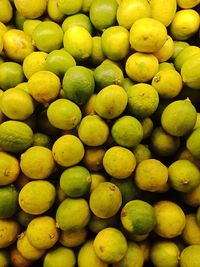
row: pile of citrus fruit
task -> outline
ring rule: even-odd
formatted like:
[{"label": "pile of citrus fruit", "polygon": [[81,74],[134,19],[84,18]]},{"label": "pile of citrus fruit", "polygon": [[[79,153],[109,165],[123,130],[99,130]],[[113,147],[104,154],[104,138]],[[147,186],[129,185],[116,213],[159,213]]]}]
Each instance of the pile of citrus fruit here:
[{"label": "pile of citrus fruit", "polygon": [[200,50],[199,46],[200,20],[200,0],[33,0],[0,0],[0,267],[27,267],[31,266],[60,267],[200,267],[200,262]]}]

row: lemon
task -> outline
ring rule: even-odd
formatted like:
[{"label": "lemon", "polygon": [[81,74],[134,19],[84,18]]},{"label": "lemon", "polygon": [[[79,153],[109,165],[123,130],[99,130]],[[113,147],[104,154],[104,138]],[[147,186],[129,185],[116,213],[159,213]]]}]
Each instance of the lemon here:
[{"label": "lemon", "polygon": [[105,175],[99,172],[91,172],[91,181],[90,192],[92,192],[100,183],[105,182],[107,181]]},{"label": "lemon", "polygon": [[94,27],[98,30],[102,31],[107,28],[114,25],[116,21],[116,14],[118,5],[116,1],[117,0],[93,0],[90,6],[89,13],[89,17]]},{"label": "lemon", "polygon": [[111,129],[111,133],[114,140],[117,144],[126,147],[133,147],[139,144],[141,141],[143,137],[143,129],[141,123],[135,118],[131,116],[126,115],[121,117],[115,121]]},{"label": "lemon", "polygon": [[105,59],[105,56],[102,49],[101,40],[101,36],[93,36],[92,39],[92,51],[89,59],[92,65],[97,66],[101,64]]},{"label": "lemon", "polygon": [[146,234],[150,232],[154,229],[156,221],[154,208],[148,203],[142,200],[131,200],[124,205],[121,211],[121,212],[120,216],[123,227],[130,233],[137,235],[142,235]]},{"label": "lemon", "polygon": [[38,215],[43,213],[50,209],[53,204],[55,200],[56,193],[55,188],[50,182],[42,180],[38,180],[40,181],[31,181],[29,182],[25,185],[24,186],[19,193],[19,199],[18,197],[19,204],[22,210],[26,212],[34,215]]},{"label": "lemon", "polygon": [[200,50],[198,46],[190,45],[191,46],[187,46],[181,50],[175,58],[174,63],[174,67],[175,65],[176,70],[180,72],[183,65],[189,58],[190,60],[190,57],[199,53],[200,53]]},{"label": "lemon", "polygon": [[33,136],[33,142],[32,146],[40,146],[45,147],[50,149],[52,146],[52,139],[47,135],[39,132],[35,132]]},{"label": "lemon", "polygon": [[[193,36],[198,30],[199,28],[199,16],[198,12],[192,9],[185,9],[177,11],[171,24],[170,25],[170,29],[171,37],[176,40],[186,40]],[[184,26],[184,27],[182,26],[183,24]]]},{"label": "lemon", "polygon": [[127,94],[125,90],[121,86],[117,85],[111,85],[104,87],[97,95],[95,101],[94,108],[98,115],[104,118],[108,119],[112,119],[118,117],[125,110],[127,103]]},{"label": "lemon", "polygon": [[49,216],[39,216],[35,218],[31,220],[31,221],[28,225],[26,230],[26,234],[29,241],[35,248],[40,249],[48,249],[54,246],[58,240],[59,238],[59,231],[56,225],[55,219]]},{"label": "lemon", "polygon": [[91,171],[98,171],[102,169],[103,167],[103,158],[106,151],[106,149],[102,146],[98,146],[96,147],[86,147],[85,152],[83,159],[83,164]]},{"label": "lemon", "polygon": [[130,78],[126,77],[125,77],[122,83],[122,87],[126,90],[124,91],[128,91],[128,90],[131,86],[135,84],[135,82],[133,82]]},{"label": "lemon", "polygon": [[25,19],[23,23],[23,31],[27,34],[31,36],[32,36],[32,34],[37,25],[39,25],[42,21],[38,19]]},{"label": "lemon", "polygon": [[1,186],[10,184],[14,182],[18,177],[20,173],[20,171],[19,160],[15,157],[5,152],[0,152],[0,184]]},{"label": "lemon", "polygon": [[[189,99],[184,99],[186,100],[177,100],[170,103],[164,110],[162,114],[161,121],[162,126],[165,131],[170,134],[176,136],[182,136],[190,132],[193,128],[196,122],[197,114],[195,107],[192,104]],[[174,124],[174,121],[176,121],[176,124]],[[172,118],[173,115],[173,120]]]},{"label": "lemon", "polygon": [[118,214],[117,214],[113,216],[108,218],[102,218],[98,217],[95,215],[92,216],[88,225],[89,230],[96,234],[100,232],[102,230],[108,227],[116,227],[119,221]]},{"label": "lemon", "polygon": [[183,83],[181,75],[176,70],[170,69],[163,69],[165,70],[160,70],[160,71],[156,73],[152,80],[152,85],[157,91],[160,97],[168,99],[174,98],[174,97],[178,96],[181,91],[183,87]]},{"label": "lemon", "polygon": [[[12,88],[7,90],[6,90],[0,99],[0,107],[3,113],[9,118],[15,120],[25,120],[29,118],[32,113],[33,115],[34,109],[34,105],[32,97],[26,92],[20,89]],[[23,109],[20,108],[23,107]]]},{"label": "lemon", "polygon": [[17,219],[20,224],[21,225],[25,227],[27,227],[31,220],[35,218],[37,216],[35,215],[34,215],[27,213],[22,210],[21,210],[17,213],[16,217],[17,215]]},{"label": "lemon", "polygon": [[195,129],[200,127],[200,113],[197,113],[197,118],[194,128]]},{"label": "lemon", "polygon": [[149,4],[147,0],[138,0],[134,1],[130,0],[124,0],[120,2],[118,7],[116,16],[118,24],[128,29],[129,30],[134,22],[140,18],[151,17],[151,9]]},{"label": "lemon", "polygon": [[0,65],[0,87],[2,90],[6,90],[14,87],[20,83],[21,83],[24,81],[24,77],[23,70],[21,65],[15,62],[7,61],[9,62],[4,62],[1,64]]},{"label": "lemon", "polygon": [[[8,29],[6,25],[2,22],[0,20],[0,36],[3,38],[4,35]],[[3,39],[2,40],[3,42]]]},{"label": "lemon", "polygon": [[155,88],[152,86],[148,84],[144,83],[137,83],[128,89],[127,96],[128,94],[128,108],[131,115],[141,119],[144,118],[151,116],[156,110],[158,106],[159,102],[159,97],[157,92]]},{"label": "lemon", "polygon": [[181,236],[185,242],[186,244],[191,245],[199,245],[200,243],[200,227],[196,218],[196,214],[194,213],[190,213],[186,215],[186,223],[182,233]]},{"label": "lemon", "polygon": [[68,198],[64,200],[63,200],[56,210],[56,220],[58,227],[62,230],[66,231],[79,230],[85,227],[88,223],[90,219],[90,210],[88,204],[88,203],[85,199],[81,198],[71,199],[73,198]]},{"label": "lemon", "polygon": [[63,172],[62,173],[60,177],[60,186],[64,193],[70,197],[80,197],[85,195],[89,192],[91,183],[91,178],[90,173],[86,168],[82,166],[77,165],[70,168],[68,168]]},{"label": "lemon", "polygon": [[92,36],[93,31],[93,27],[89,18],[87,15],[80,13],[79,13],[69,16],[63,21],[62,26],[63,31],[66,32],[70,27],[75,26],[80,26],[84,27]]},{"label": "lemon", "polygon": [[134,178],[136,184],[140,189],[152,192],[154,192],[158,191],[167,183],[168,179],[168,170],[166,166],[160,161],[156,159],[147,159],[142,161],[137,165]]},{"label": "lemon", "polygon": [[189,192],[194,189],[194,188],[200,184],[200,173],[197,166],[188,160],[178,160],[174,162],[169,166],[169,180],[172,187],[176,190],[182,192]]},{"label": "lemon", "polygon": [[159,62],[164,62],[170,59],[174,52],[174,42],[172,38],[168,35],[167,34],[167,39],[163,46],[156,52],[153,53],[153,55],[157,58]]},{"label": "lemon", "polygon": [[178,267],[179,265],[180,250],[179,249],[175,242],[166,240],[161,240],[159,241],[155,241],[152,246],[150,250],[150,258],[154,265],[160,267]]},{"label": "lemon", "polygon": [[1,266],[8,267],[10,263],[10,259],[9,254],[6,250],[1,249],[0,252],[0,262]]},{"label": "lemon", "polygon": [[53,157],[51,150],[45,147],[39,146],[33,146],[25,151],[21,156],[20,161],[20,165],[21,169],[25,175],[33,179],[44,179],[51,175],[55,169],[55,165]]},{"label": "lemon", "polygon": [[4,1],[1,1],[0,6],[0,20],[2,23],[6,23],[10,22],[11,18],[12,20],[13,14],[13,8],[10,2],[11,1],[6,0],[2,0]]},{"label": "lemon", "polygon": [[59,129],[65,130],[69,130],[73,129],[78,125],[80,121],[82,116],[81,111],[78,105],[67,99],[57,99],[50,104],[47,110],[47,116],[49,120],[50,123],[55,127]]},{"label": "lemon", "polygon": [[140,119],[140,122],[143,128],[143,139],[144,139],[148,138],[151,134],[153,129],[153,122],[151,118],[149,117],[147,117],[143,119]]},{"label": "lemon", "polygon": [[27,267],[31,265],[32,263],[32,261],[27,259],[23,257],[16,247],[13,247],[10,252],[10,260],[12,265],[15,266],[22,266]]},{"label": "lemon", "polygon": [[127,29],[121,26],[113,26],[104,30],[101,37],[101,43],[103,52],[107,58],[117,61],[124,59],[127,55],[129,51],[129,33]]},{"label": "lemon", "polygon": [[33,74],[28,81],[28,88],[32,97],[37,101],[41,103],[47,103],[53,100],[57,97],[59,93],[61,88],[61,84],[60,80],[57,75],[49,71],[45,70],[41,70]]},{"label": "lemon", "polygon": [[82,26],[80,26],[74,25],[76,26],[72,26],[65,31],[63,40],[64,48],[64,49],[74,57],[76,61],[81,61],[85,60],[90,57],[90,56],[92,52],[92,37],[90,33]]},{"label": "lemon", "polygon": [[188,245],[190,246],[186,246],[182,251],[180,257],[180,267],[185,267],[190,266],[191,263],[193,267],[198,267],[199,265],[200,259],[199,255],[200,249],[200,245]]},{"label": "lemon", "polygon": [[[127,251],[127,247],[128,247],[126,238],[124,236],[121,231],[117,229],[112,227],[108,227],[100,231],[96,236],[93,243],[95,252],[100,259],[107,263],[112,263],[119,262],[125,255]],[[107,240],[107,242],[104,241]]]},{"label": "lemon", "polygon": [[10,29],[4,34],[3,39],[4,50],[7,56],[11,59],[18,62],[23,62],[23,61],[27,55],[28,55],[34,51],[34,46],[32,45],[32,41],[30,36],[21,30],[15,29]]},{"label": "lemon", "polygon": [[62,246],[59,246],[52,249],[47,252],[44,258],[43,265],[45,267],[50,267],[57,266],[62,267],[66,266],[70,267],[74,267],[76,262],[76,259],[74,251],[68,248],[66,248]]},{"label": "lemon", "polygon": [[2,52],[3,48],[3,40],[1,36],[0,37],[0,54]]},{"label": "lemon", "polygon": [[118,187],[114,184],[110,182],[102,182],[91,192],[89,200],[89,204],[90,208],[93,213],[94,214],[100,218],[109,218],[115,215],[119,210],[121,206],[122,202],[122,196],[120,191]]},{"label": "lemon", "polygon": [[81,141],[85,144],[89,146],[98,146],[103,145],[106,141],[108,137],[109,132],[109,128],[105,121],[99,116],[97,115],[87,115],[82,119],[78,128],[78,135]]},{"label": "lemon", "polygon": [[86,228],[83,228],[79,230],[69,231],[61,231],[59,239],[59,242],[64,246],[70,248],[74,248],[79,246],[85,243],[86,241],[87,236],[88,232]]},{"label": "lemon", "polygon": [[192,8],[198,5],[200,2],[199,0],[188,0],[190,1],[184,0],[177,0],[177,2],[178,6],[185,9],[186,8]]},{"label": "lemon", "polygon": [[89,12],[90,8],[91,5],[93,0],[83,0],[83,2],[82,6],[81,11],[85,13]]},{"label": "lemon", "polygon": [[62,22],[65,17],[65,16],[60,10],[58,6],[58,0],[49,0],[47,3],[47,11],[49,18],[56,22]]},{"label": "lemon", "polygon": [[181,149],[177,156],[177,159],[185,159],[190,161],[196,165],[198,167],[200,166],[200,164],[199,166],[200,162],[199,159],[195,158],[192,154],[188,149],[187,147],[183,147],[182,151]]},{"label": "lemon", "polygon": [[182,232],[185,226],[185,215],[181,207],[176,204],[176,203],[169,200],[160,200],[154,204],[154,206],[156,217],[156,225],[154,231],[160,236],[164,238],[173,238],[180,235]]},{"label": "lemon", "polygon": [[184,193],[181,194],[181,198],[185,204],[186,203],[189,206],[194,207],[198,207],[200,204],[200,199],[199,195],[200,189],[200,185],[197,186],[192,190],[190,192]]},{"label": "lemon", "polygon": [[60,137],[54,142],[52,150],[53,156],[56,162],[60,165],[64,167],[68,167],[76,164],[80,162],[82,159],[84,155],[84,147],[80,139],[75,136],[71,135],[64,135]]},{"label": "lemon", "polygon": [[151,157],[151,152],[149,148],[148,149],[148,145],[146,145],[139,143],[141,144],[139,144],[135,146],[134,146],[132,150],[134,154],[136,159],[136,163],[138,164],[142,161],[148,159],[152,158]]},{"label": "lemon", "polygon": [[124,80],[124,76],[122,71],[118,65],[117,65],[112,61],[105,59],[100,65],[95,68],[94,72],[94,76],[96,87],[99,90],[103,89],[105,87],[113,84],[122,86]]},{"label": "lemon", "polygon": [[136,21],[132,26],[130,30],[130,42],[131,48],[132,48],[139,52],[145,52],[150,53],[158,51],[165,43],[167,39],[167,31],[165,26],[159,21],[152,18],[143,18],[136,20]]},{"label": "lemon", "polygon": [[79,267],[88,267],[89,264],[89,266],[102,267],[108,267],[108,264],[100,259],[96,254],[94,248],[93,244],[94,240],[92,239],[90,239],[84,243],[81,247],[78,253],[77,259]]},{"label": "lemon", "polygon": [[17,188],[13,185],[9,185],[5,186],[1,186],[0,189],[0,201],[1,205],[0,206],[0,219],[6,219],[12,217],[17,212],[18,208],[18,192]]},{"label": "lemon", "polygon": [[0,249],[5,248],[6,248],[12,244],[14,244],[17,239],[18,236],[20,232],[20,226],[17,221],[11,218],[12,219],[0,219],[0,230],[2,234],[1,235],[0,245]]},{"label": "lemon", "polygon": [[136,82],[147,82],[151,80],[157,72],[158,71],[159,63],[157,58],[153,54],[149,54],[137,52],[129,56],[126,62],[125,68],[126,70],[126,72],[129,78]]},{"label": "lemon", "polygon": [[24,17],[34,19],[39,17],[45,12],[47,4],[46,0],[42,0],[42,1],[37,0],[33,3],[27,0],[24,1],[20,0],[14,0],[14,3],[16,8]]},{"label": "lemon", "polygon": [[119,146],[114,146],[110,148],[106,151],[106,152],[103,159],[103,165],[105,169],[106,172],[111,176],[118,179],[124,179],[130,176],[133,172],[136,166],[136,160],[134,155],[129,149]]},{"label": "lemon", "polygon": [[[170,0],[166,2],[164,1],[166,0],[150,0],[151,14],[152,18],[153,18],[163,23],[166,27],[170,25],[175,15],[177,8],[177,1],[175,0]],[[163,13],[162,11],[164,5],[165,6],[165,10]]]},{"label": "lemon", "polygon": [[72,2],[69,0],[65,1],[67,0],[58,0],[57,4],[61,12],[66,15],[69,15],[77,13],[80,11],[82,6],[83,0],[79,0],[74,2]]},{"label": "lemon", "polygon": [[32,130],[26,123],[13,120],[9,120],[0,124],[0,147],[6,152],[12,152],[17,153],[25,151],[28,148],[32,145],[33,139],[33,132]]},{"label": "lemon", "polygon": [[33,52],[26,57],[23,62],[23,70],[26,77],[28,79],[35,73],[39,71],[46,70],[46,59],[48,54],[44,52],[38,51],[34,51],[36,52]]},{"label": "lemon", "polygon": [[45,254],[45,250],[38,249],[33,246],[32,246],[27,237],[26,232],[22,232],[18,238],[17,243],[17,248],[21,255],[25,258],[29,260],[33,260],[34,261],[39,259]]},{"label": "lemon", "polygon": [[188,137],[186,142],[186,146],[191,153],[195,158],[200,159],[200,147],[198,142],[197,141],[199,137],[200,133],[200,129],[199,127],[197,128],[191,132],[191,133]]},{"label": "lemon", "polygon": [[174,155],[177,151],[180,146],[180,138],[175,136],[173,136],[165,132],[162,128],[163,127],[155,127],[153,131],[150,138],[151,139],[150,142],[151,148],[155,154],[159,156],[166,157]]},{"label": "lemon", "polygon": [[79,105],[82,105],[86,103],[90,97],[94,92],[95,87],[95,83],[93,75],[93,72],[89,69],[83,66],[71,66],[66,72],[63,78],[63,79],[62,83],[65,96],[67,98]]},{"label": "lemon", "polygon": [[59,49],[62,47],[63,39],[63,33],[62,29],[57,23],[50,21],[43,21],[35,28],[32,34],[32,38],[38,50],[45,52],[50,52],[54,50]]},{"label": "lemon", "polygon": [[171,59],[173,62],[179,53],[180,52],[185,48],[189,46],[190,46],[190,44],[184,41],[173,41],[174,45],[174,49],[173,53],[171,57]]}]

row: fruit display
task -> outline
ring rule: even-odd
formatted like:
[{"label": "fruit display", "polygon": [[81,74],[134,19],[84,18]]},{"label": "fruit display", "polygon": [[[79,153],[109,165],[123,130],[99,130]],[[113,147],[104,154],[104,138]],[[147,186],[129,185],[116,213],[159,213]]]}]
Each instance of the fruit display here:
[{"label": "fruit display", "polygon": [[200,267],[200,47],[200,0],[34,0],[0,0],[0,267],[187,267]]}]

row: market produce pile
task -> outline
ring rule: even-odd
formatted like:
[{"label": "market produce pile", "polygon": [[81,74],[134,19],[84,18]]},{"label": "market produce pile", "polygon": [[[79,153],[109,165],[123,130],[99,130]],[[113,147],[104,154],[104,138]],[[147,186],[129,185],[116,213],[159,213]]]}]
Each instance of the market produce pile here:
[{"label": "market produce pile", "polygon": [[26,267],[30,266],[61,267],[200,267],[200,67],[199,29],[200,23],[200,0],[33,0],[0,0],[0,267]]}]

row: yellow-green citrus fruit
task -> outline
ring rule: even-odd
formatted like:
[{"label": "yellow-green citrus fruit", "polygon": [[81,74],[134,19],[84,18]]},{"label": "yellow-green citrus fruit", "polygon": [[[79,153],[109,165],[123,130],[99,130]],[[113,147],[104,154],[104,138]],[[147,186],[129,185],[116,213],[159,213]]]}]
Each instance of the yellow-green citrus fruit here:
[{"label": "yellow-green citrus fruit", "polygon": [[32,36],[32,34],[37,25],[41,23],[42,21],[38,19],[25,19],[23,23],[23,31],[27,34],[31,36]]},{"label": "yellow-green citrus fruit", "polygon": [[200,2],[199,0],[188,0],[190,1],[186,0],[177,0],[177,2],[178,6],[185,9],[186,8],[192,8],[198,5]]},{"label": "yellow-green citrus fruit", "polygon": [[12,19],[13,15],[13,9],[11,4],[9,0],[2,0],[0,4],[0,22],[5,23],[11,22],[9,21]]},{"label": "yellow-green citrus fruit", "polygon": [[49,0],[47,4],[47,11],[49,18],[56,22],[62,22],[65,16],[60,10],[58,6],[58,1],[56,0]]},{"label": "yellow-green citrus fruit", "polygon": [[186,244],[191,245],[199,245],[200,243],[200,226],[197,218],[195,213],[188,213],[190,214],[186,214],[186,223],[182,233],[181,236],[182,237]]},{"label": "yellow-green citrus fruit", "polygon": [[39,1],[41,0],[36,0],[35,2],[31,2],[27,0],[14,0],[14,3],[16,8],[24,17],[34,19],[39,17],[45,12],[47,4],[47,1],[45,0]]},{"label": "yellow-green citrus fruit", "polygon": [[180,267],[186,267],[190,266],[190,265],[194,267],[198,267],[199,266],[200,258],[200,245],[188,245],[190,246],[186,246],[182,251],[180,257]]},{"label": "yellow-green citrus fruit", "polygon": [[1,234],[0,245],[0,249],[5,248],[6,248],[12,244],[15,243],[20,232],[20,226],[18,222],[12,218],[8,218],[10,219],[0,219],[0,230]]},{"label": "yellow-green citrus fruit", "polygon": [[79,12],[81,9],[83,2],[83,0],[78,0],[74,2],[73,2],[69,0],[57,0],[59,1],[57,3],[58,7],[63,14],[68,15],[74,14]]},{"label": "yellow-green citrus fruit", "polygon": [[87,228],[83,228],[79,230],[65,231],[61,231],[59,239],[59,242],[64,246],[70,248],[74,248],[84,244],[86,242],[87,238],[88,232]]},{"label": "yellow-green citrus fruit", "polygon": [[188,137],[186,143],[187,148],[195,158],[200,159],[200,148],[198,140],[199,140],[200,133],[200,129],[199,127],[197,128],[191,132],[191,133]]},{"label": "yellow-green citrus fruit", "polygon": [[32,261],[25,258],[24,258],[18,250],[17,247],[13,247],[10,251],[10,261],[12,265],[17,267],[18,266],[28,267],[31,266],[32,262],[33,263]]},{"label": "yellow-green citrus fruit", "polygon": [[10,263],[10,253],[9,255],[8,251],[1,249],[0,252],[0,262],[1,266],[8,267],[9,267]]},{"label": "yellow-green citrus fruit", "polygon": [[0,189],[0,219],[6,219],[11,217],[17,212],[18,208],[18,191],[14,185],[9,185],[5,186],[1,186]]},{"label": "yellow-green citrus fruit", "polygon": [[174,50],[174,42],[172,38],[168,35],[167,34],[167,39],[163,46],[156,52],[153,53],[156,58],[157,58],[159,62],[164,62],[170,59],[173,54]]}]

